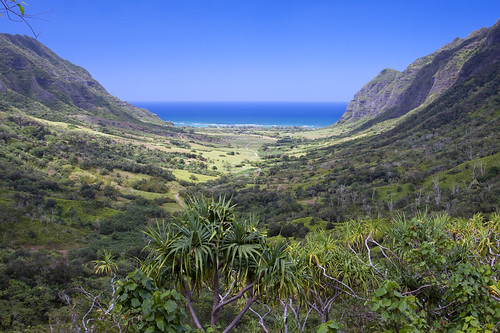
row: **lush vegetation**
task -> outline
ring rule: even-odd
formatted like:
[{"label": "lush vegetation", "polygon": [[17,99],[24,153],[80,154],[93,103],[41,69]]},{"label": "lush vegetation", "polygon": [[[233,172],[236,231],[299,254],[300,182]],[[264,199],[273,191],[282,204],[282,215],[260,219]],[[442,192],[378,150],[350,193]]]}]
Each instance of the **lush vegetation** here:
[{"label": "lush vegetation", "polygon": [[[0,300],[8,311],[2,313],[1,328],[5,331],[21,331],[31,327],[59,331],[136,329],[163,328],[221,330],[235,326],[251,331],[321,331],[392,330],[441,330],[433,324],[440,318],[442,327],[465,329],[479,325],[484,331],[496,324],[498,267],[485,261],[490,250],[497,255],[498,220],[499,174],[497,145],[486,145],[497,140],[493,121],[497,103],[492,101],[489,107],[474,116],[485,131],[470,131],[456,147],[453,137],[446,138],[446,125],[438,135],[417,134],[392,140],[399,132],[391,131],[347,141],[335,128],[321,131],[245,129],[192,129],[172,137],[111,127],[100,127],[47,122],[13,110],[2,112],[0,157],[1,255]],[[232,198],[234,207],[212,202],[228,210],[226,225],[206,245],[221,252],[194,259],[196,243],[177,253],[186,266],[198,262],[202,267],[189,269],[193,285],[184,286],[184,278],[168,256],[172,249],[161,245],[165,238],[182,242],[177,230],[195,227],[188,223],[206,214],[191,207],[185,214],[178,202],[190,194],[196,198]],[[141,299],[114,296],[110,276],[94,275],[94,263],[104,250],[111,251],[119,269],[114,272],[122,285],[147,289],[154,302],[144,315],[142,305],[149,294],[140,294]],[[281,275],[257,270],[272,265],[264,260],[278,260],[292,275],[281,281]],[[233,228],[241,231],[238,246],[229,258],[229,237],[236,237]],[[154,259],[162,249],[169,264],[155,271]],[[220,262],[219,293],[213,287],[215,262]],[[214,220],[208,219],[200,232],[214,233]],[[427,209],[429,216],[405,219],[397,216],[415,216]],[[240,218],[251,213],[260,218],[259,222]],[[473,143],[488,149],[467,150]],[[137,325],[145,314],[152,321]],[[472,305],[464,294],[477,296]],[[227,295],[236,273],[238,282]],[[142,270],[135,271],[139,266],[135,258],[144,263]],[[471,275],[467,290],[460,289]],[[218,294],[227,297],[215,305]],[[440,229],[424,238],[430,230]],[[413,228],[422,228],[416,236]]]},{"label": "lush vegetation", "polygon": [[[371,331],[400,332],[490,332],[500,325],[500,284],[497,279],[500,273],[500,217],[497,213],[490,216],[476,215],[472,219],[452,218],[446,215],[429,216],[424,214],[409,218],[402,216],[389,220],[379,219],[345,222],[328,231],[311,232],[304,240],[290,242],[266,237],[256,227],[255,221],[236,216],[230,202],[222,200],[193,199],[182,214],[172,220],[162,220],[147,230],[148,244],[145,249],[146,256],[139,262],[140,266],[126,277],[116,280],[119,266],[110,252],[103,252],[99,259],[93,261],[93,270],[111,277],[90,280],[111,283],[99,292],[79,281],[77,291],[70,295],[59,291],[61,305],[46,314],[53,330],[122,331],[152,332],[157,331],[186,331],[227,332],[234,328],[251,332],[275,331],[296,332],[348,332]],[[26,299],[31,307],[38,306],[40,311],[54,300],[55,292],[39,287],[30,288],[30,280],[19,281],[10,279],[5,295],[11,297],[5,308],[17,306],[14,300]],[[3,329],[15,329],[16,319],[11,311],[2,318]],[[56,287],[66,273],[54,270],[45,282]],[[7,259],[9,269],[22,267],[18,254]],[[18,278],[26,277],[25,272],[18,273]],[[15,314],[30,316],[28,312]]]},{"label": "lush vegetation", "polygon": [[[84,70],[60,59],[44,47],[1,35],[6,45],[19,44],[5,49],[4,58],[17,65],[17,75],[10,65],[0,61],[1,78],[7,87],[0,92],[0,308],[0,331],[127,331],[148,332],[161,331],[338,332],[379,331],[394,332],[491,332],[499,329],[500,209],[500,63],[494,59],[498,52],[480,52],[470,57],[461,70],[462,77],[442,95],[396,119],[395,110],[372,120],[348,122],[317,130],[294,128],[179,128],[168,125],[146,112],[122,103],[106,93],[92,94],[97,85]],[[46,69],[75,73],[81,75],[71,83],[49,78]]]}]

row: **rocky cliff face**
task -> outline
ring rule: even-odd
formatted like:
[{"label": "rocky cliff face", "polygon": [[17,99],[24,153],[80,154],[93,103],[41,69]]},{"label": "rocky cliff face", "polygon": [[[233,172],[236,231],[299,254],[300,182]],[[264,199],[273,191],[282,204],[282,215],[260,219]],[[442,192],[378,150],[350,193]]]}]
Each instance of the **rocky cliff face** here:
[{"label": "rocky cliff face", "polygon": [[401,116],[418,107],[427,105],[443,94],[459,80],[464,80],[464,68],[469,68],[468,64],[473,58],[477,60],[477,55],[487,52],[491,47],[491,41],[500,28],[500,21],[489,29],[483,28],[474,32],[464,39],[457,38],[451,43],[444,46],[440,49],[429,55],[418,59],[402,72],[391,69],[385,69],[359,91],[348,105],[345,113],[339,123],[362,119],[368,121],[376,117],[381,121]]},{"label": "rocky cliff face", "polygon": [[104,119],[131,122],[144,122],[158,124],[164,123],[160,118],[146,110],[137,108],[111,95],[84,69],[61,58],[44,45],[30,37],[16,35],[0,34],[0,96],[1,108],[15,107],[28,113],[50,119],[56,119],[62,115],[67,116],[90,116]]}]

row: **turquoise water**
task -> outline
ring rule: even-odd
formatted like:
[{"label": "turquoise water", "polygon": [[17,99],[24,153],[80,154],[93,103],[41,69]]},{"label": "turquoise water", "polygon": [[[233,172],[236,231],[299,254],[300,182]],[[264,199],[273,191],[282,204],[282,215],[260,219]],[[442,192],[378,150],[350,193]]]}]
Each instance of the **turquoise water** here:
[{"label": "turquoise water", "polygon": [[263,126],[267,127],[280,126],[298,126],[312,128],[326,127],[335,123],[345,111],[347,103],[343,102],[132,102],[135,106],[147,109],[156,114],[163,120],[173,122],[175,126],[191,126],[198,127],[221,126]]}]

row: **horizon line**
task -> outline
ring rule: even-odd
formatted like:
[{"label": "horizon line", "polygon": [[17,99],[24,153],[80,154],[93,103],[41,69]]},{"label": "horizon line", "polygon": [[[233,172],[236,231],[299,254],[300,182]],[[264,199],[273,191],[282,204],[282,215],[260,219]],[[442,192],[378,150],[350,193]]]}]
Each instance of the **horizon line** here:
[{"label": "horizon line", "polygon": [[128,103],[141,103],[145,102],[154,103],[158,102],[165,103],[348,103],[351,101],[295,101],[275,100],[271,101],[259,100],[198,100],[194,101],[186,100],[127,100]]}]

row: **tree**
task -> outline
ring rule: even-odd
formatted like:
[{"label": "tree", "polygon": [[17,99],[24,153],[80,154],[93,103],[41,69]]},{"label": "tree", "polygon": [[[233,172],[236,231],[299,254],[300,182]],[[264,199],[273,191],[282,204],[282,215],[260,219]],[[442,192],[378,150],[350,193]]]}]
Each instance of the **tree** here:
[{"label": "tree", "polygon": [[190,315],[197,328],[204,331],[203,325],[200,321],[194,305],[197,295],[202,291],[207,291],[212,294],[212,306],[209,326],[214,327],[219,324],[219,314],[224,307],[239,302],[243,304],[238,313],[223,332],[230,331],[257,300],[271,300],[288,293],[293,293],[297,286],[293,272],[293,263],[289,258],[284,243],[271,244],[266,242],[265,235],[257,229],[257,222],[254,218],[244,219],[235,216],[230,202],[224,199],[214,200],[192,198],[181,216],[169,224],[159,223],[156,229],[150,229],[147,233],[151,240],[148,248],[150,252],[149,258],[142,267],[160,286],[175,285],[184,295]]},{"label": "tree", "polygon": [[303,261],[307,266],[308,274],[311,278],[307,287],[307,295],[306,302],[319,316],[322,323],[326,323],[330,320],[329,316],[331,310],[335,303],[339,303],[347,297],[363,300],[366,298],[361,295],[372,288],[376,279],[369,267],[359,260],[355,254],[344,244],[344,240],[348,236],[339,232],[335,238],[332,233],[318,232],[307,236],[300,249],[299,255],[303,257]]},{"label": "tree", "polygon": [[15,0],[0,0],[0,17],[5,15],[9,20],[16,22],[22,22],[26,24],[29,28],[35,37],[39,37],[38,36],[35,31],[28,21],[28,19],[33,18],[33,15],[29,15],[25,13],[25,9],[26,3],[21,1]]}]

